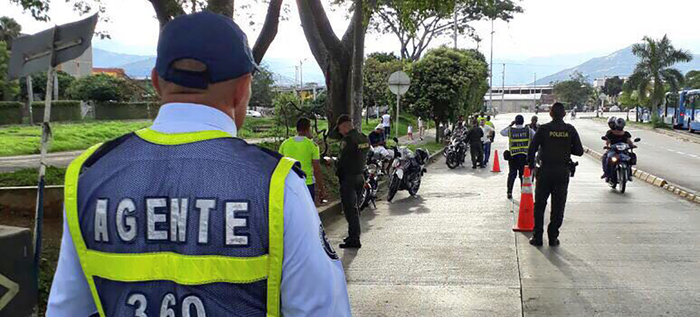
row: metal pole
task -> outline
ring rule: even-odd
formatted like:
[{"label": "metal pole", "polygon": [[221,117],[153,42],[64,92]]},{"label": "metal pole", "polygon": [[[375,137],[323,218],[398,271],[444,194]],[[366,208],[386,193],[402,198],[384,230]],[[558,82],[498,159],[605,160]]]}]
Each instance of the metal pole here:
[{"label": "metal pole", "polygon": [[397,108],[396,115],[397,113],[396,124],[396,137],[399,138],[399,120],[400,116],[399,112],[400,106],[400,94],[397,94]]},{"label": "metal pole", "polygon": [[493,45],[494,33],[494,20],[492,17],[491,30],[491,42],[490,63],[490,82],[489,103],[489,108],[492,108],[493,90],[493,49],[494,43]]},{"label": "metal pole", "polygon": [[31,75],[26,76],[26,81],[28,96],[28,106],[29,124],[33,126],[33,113],[32,106],[34,101],[34,97],[32,79]]},{"label": "metal pole", "polygon": [[[503,63],[502,82],[502,101],[500,107],[502,108],[500,109],[504,109],[504,105],[505,87],[505,77],[506,65],[507,64]],[[492,111],[494,110],[492,109],[491,109]]]},{"label": "metal pole", "polygon": [[54,53],[56,40],[58,39],[58,27],[53,28],[53,40],[50,55],[50,64],[47,73],[47,77],[44,116],[43,118],[40,162],[38,180],[37,197],[35,218],[34,231],[34,260],[38,275],[41,246],[43,219],[44,191],[45,186],[46,156],[50,142],[51,136],[50,122],[51,106],[53,91],[53,79],[55,60],[55,55]]},{"label": "metal pole", "polygon": [[59,100],[59,85],[57,72],[54,72],[53,75],[53,100]]},{"label": "metal pole", "polygon": [[536,91],[537,87],[536,83],[537,79],[537,75],[535,72],[534,76],[533,91],[533,102],[534,106],[533,110],[537,107],[536,100]]}]

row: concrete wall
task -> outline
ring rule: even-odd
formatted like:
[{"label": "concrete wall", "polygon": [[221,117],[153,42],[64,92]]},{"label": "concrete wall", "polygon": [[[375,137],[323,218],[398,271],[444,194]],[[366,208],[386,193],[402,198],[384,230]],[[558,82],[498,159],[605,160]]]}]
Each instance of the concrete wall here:
[{"label": "concrete wall", "polygon": [[[531,112],[535,110],[533,100],[506,100],[503,102],[499,99],[494,98],[492,105],[496,109],[497,109],[499,113],[508,113],[521,112],[526,111]],[[486,102],[488,103],[488,99]]]}]

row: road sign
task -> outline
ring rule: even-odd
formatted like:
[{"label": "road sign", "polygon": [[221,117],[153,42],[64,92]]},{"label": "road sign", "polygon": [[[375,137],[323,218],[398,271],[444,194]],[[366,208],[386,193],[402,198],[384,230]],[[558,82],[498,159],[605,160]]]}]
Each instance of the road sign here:
[{"label": "road sign", "polygon": [[46,71],[49,66],[54,67],[60,64],[78,57],[83,54],[86,49],[90,47],[92,38],[98,18],[97,13],[87,19],[54,27],[30,36],[23,36],[13,40],[12,55],[10,61],[8,72],[10,79],[15,79],[36,73]]},{"label": "road sign", "polygon": [[410,87],[410,78],[405,72],[401,71],[397,71],[392,74],[389,79],[389,87],[391,92],[398,95],[402,95],[406,93]]}]

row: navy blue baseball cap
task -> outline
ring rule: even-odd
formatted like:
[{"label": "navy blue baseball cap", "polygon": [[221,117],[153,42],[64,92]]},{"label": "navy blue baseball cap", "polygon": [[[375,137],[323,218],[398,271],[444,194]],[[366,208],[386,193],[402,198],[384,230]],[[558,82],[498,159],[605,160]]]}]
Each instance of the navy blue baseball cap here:
[{"label": "navy blue baseball cap", "polygon": [[[254,72],[258,67],[255,62],[245,34],[233,20],[222,15],[204,11],[197,13],[180,16],[167,23],[161,32],[157,48],[156,71],[160,77],[167,81],[189,88],[206,89],[211,84],[238,78],[246,74]],[[183,59],[192,59],[203,63],[207,68],[203,71],[196,71],[177,69],[173,67],[173,63]]]}]

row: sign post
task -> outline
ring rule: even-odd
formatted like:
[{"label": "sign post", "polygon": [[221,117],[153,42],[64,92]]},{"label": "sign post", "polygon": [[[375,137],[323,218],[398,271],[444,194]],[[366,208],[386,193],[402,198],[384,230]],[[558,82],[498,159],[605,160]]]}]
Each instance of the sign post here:
[{"label": "sign post", "polygon": [[397,98],[396,121],[396,125],[395,129],[396,131],[395,135],[398,139],[399,135],[400,101],[402,95],[403,95],[409,90],[410,86],[410,78],[405,72],[401,71],[397,71],[392,74],[389,78],[389,82],[388,82],[390,90],[392,93],[396,94]]},{"label": "sign post", "polygon": [[[43,216],[43,209],[46,165],[45,161],[51,138],[50,120],[52,99],[54,87],[54,70],[57,65],[79,57],[90,47],[92,38],[98,18],[97,14],[83,20],[54,27],[30,36],[19,37],[13,41],[13,48],[8,71],[10,80],[30,75],[48,69],[47,77],[44,114],[42,127],[41,150],[38,183],[34,231],[34,263],[38,271],[38,267],[41,250],[41,243]],[[30,100],[34,99],[30,95]]]}]

